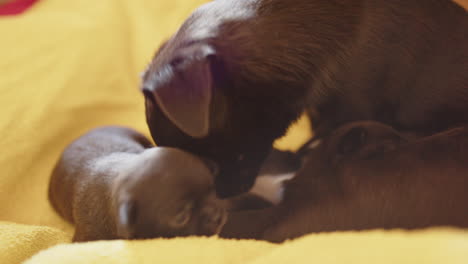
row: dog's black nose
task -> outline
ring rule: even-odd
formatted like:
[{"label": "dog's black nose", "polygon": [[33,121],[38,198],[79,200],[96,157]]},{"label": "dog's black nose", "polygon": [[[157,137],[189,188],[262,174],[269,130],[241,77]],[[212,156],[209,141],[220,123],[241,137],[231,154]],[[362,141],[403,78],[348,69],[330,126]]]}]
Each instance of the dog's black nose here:
[{"label": "dog's black nose", "polygon": [[222,199],[229,198],[241,194],[248,192],[254,185],[256,173],[248,170],[243,170],[239,172],[221,173],[216,178],[215,183],[217,196]]}]

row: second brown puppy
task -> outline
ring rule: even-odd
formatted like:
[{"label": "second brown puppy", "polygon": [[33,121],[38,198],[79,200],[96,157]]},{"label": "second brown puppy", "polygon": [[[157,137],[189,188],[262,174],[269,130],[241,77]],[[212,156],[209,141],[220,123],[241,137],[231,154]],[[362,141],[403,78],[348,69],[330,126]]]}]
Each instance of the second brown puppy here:
[{"label": "second brown puppy", "polygon": [[297,174],[295,178],[285,184],[284,200],[277,206],[264,209],[230,213],[221,235],[225,237],[262,239],[274,242],[279,242],[311,233],[334,231],[401,228],[410,229],[440,226],[468,227],[468,134],[468,128],[458,128],[415,141],[408,142],[405,138],[390,127],[376,122],[355,122],[341,127],[306,154],[304,166]]}]

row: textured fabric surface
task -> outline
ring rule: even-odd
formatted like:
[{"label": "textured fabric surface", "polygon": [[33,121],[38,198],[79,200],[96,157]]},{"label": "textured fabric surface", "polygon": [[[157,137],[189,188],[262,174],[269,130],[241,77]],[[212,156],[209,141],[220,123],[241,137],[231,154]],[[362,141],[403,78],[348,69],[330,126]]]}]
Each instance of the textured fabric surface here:
[{"label": "textured fabric surface", "polygon": [[222,263],[255,264],[315,263],[325,264],[340,263],[349,263],[412,264],[416,263],[435,264],[445,263],[458,264],[466,264],[468,259],[468,232],[454,231],[446,229],[412,233],[399,231],[386,232],[378,231],[360,233],[339,233],[316,235],[312,235],[279,245],[274,245],[258,241],[234,241],[213,239],[188,238],[165,241],[161,240],[154,240],[134,242],[115,241],[111,242],[98,242],[70,245],[60,245],[40,253],[29,260],[27,264],[45,263],[49,264],[64,263],[70,264],[79,263],[94,263],[98,264],[115,263],[189,263],[218,264]]},{"label": "textured fabric surface", "polygon": [[[139,77],[158,45],[173,32],[193,8],[205,1],[199,0],[79,0],[75,1],[41,0],[21,15],[0,17],[1,48],[0,53],[0,132],[0,225],[0,264],[19,263],[35,255],[28,263],[187,263],[267,263],[304,262],[331,263],[335,261],[351,263],[375,262],[384,263],[412,263],[416,262],[435,263],[455,263],[468,258],[468,235],[460,230],[433,230],[422,233],[391,232],[347,233],[312,235],[296,241],[278,245],[255,241],[230,241],[213,238],[196,238],[138,241],[105,241],[70,245],[73,228],[54,213],[47,200],[47,188],[50,172],[64,147],[72,140],[95,126],[115,124],[130,126],[148,135],[144,114],[143,99],[138,89]],[[307,119],[302,119],[277,146],[294,149],[309,136]]]}]

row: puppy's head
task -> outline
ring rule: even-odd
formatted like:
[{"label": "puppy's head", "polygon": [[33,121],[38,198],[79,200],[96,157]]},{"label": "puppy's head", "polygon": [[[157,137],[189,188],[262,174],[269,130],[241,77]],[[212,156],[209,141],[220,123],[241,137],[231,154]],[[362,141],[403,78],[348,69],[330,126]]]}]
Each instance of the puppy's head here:
[{"label": "puppy's head", "polygon": [[130,162],[120,176],[113,189],[114,208],[117,221],[118,236],[122,238],[144,238],[167,237],[198,235],[213,235],[218,233],[225,221],[226,215],[223,204],[215,195],[213,179],[216,172],[211,164],[183,151],[170,148],[153,148],[147,150]]},{"label": "puppy's head", "polygon": [[[269,152],[273,141],[284,134],[290,123],[301,113],[304,92],[303,85],[308,78],[306,66],[300,59],[290,58],[290,43],[285,40],[288,33],[275,31],[276,35],[264,27],[276,27],[272,20],[279,23],[274,15],[263,16],[261,2],[256,0],[233,1],[219,0],[208,3],[201,7],[190,16],[175,35],[160,48],[143,77],[142,90],[145,96],[147,121],[153,138],[159,146],[177,147],[214,160],[220,166],[220,173],[216,180],[216,186],[219,196],[226,197],[247,191],[253,184],[261,164]],[[301,53],[296,58],[305,58]]]}]

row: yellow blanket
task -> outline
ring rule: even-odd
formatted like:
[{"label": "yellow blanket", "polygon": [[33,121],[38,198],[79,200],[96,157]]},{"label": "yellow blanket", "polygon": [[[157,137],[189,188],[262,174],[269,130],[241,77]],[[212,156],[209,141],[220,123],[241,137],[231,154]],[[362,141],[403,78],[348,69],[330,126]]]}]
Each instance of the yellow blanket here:
[{"label": "yellow blanket", "polygon": [[[149,61],[157,46],[173,32],[194,7],[204,0],[77,0],[73,1],[53,0],[41,0],[23,15],[12,17],[0,17],[0,134],[0,263],[58,263],[215,263],[334,263],[338,262],[357,263],[377,262],[382,263],[468,263],[468,234],[461,230],[439,229],[413,233],[399,231],[385,232],[344,233],[313,235],[280,245],[251,241],[232,241],[213,238],[196,238],[138,241],[107,241],[70,245],[73,228],[54,213],[47,201],[47,188],[50,172],[62,149],[72,140],[87,130],[100,125],[115,124],[131,126],[147,134],[142,97],[138,90],[139,74]],[[308,137],[307,120],[302,119],[286,138],[276,144],[282,148],[295,148]]]}]

